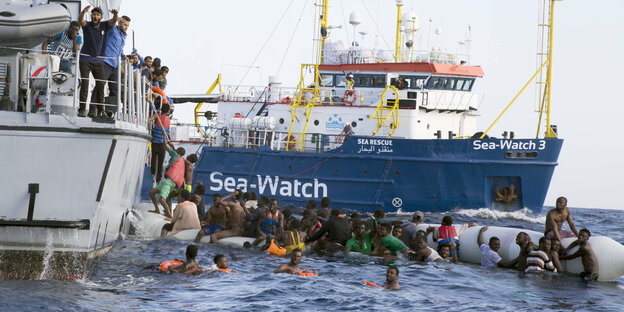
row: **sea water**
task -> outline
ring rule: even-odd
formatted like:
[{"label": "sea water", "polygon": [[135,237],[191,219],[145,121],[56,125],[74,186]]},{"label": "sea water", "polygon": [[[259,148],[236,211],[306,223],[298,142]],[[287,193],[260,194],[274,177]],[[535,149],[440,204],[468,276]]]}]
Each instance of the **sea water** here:
[{"label": "sea water", "polygon": [[[149,240],[128,236],[118,241],[107,255],[97,261],[87,278],[73,282],[46,280],[16,281],[0,281],[0,305],[3,311],[153,311],[157,310],[176,311],[275,311],[394,310],[401,311],[424,310],[481,311],[494,310],[534,311],[538,310],[581,311],[585,310],[612,311],[624,311],[624,277],[609,283],[585,282],[576,276],[567,274],[524,274],[508,269],[487,269],[471,264],[436,263],[423,265],[405,261],[385,262],[371,257],[343,256],[328,257],[306,252],[300,266],[319,271],[320,277],[303,277],[271,273],[277,266],[289,259],[274,257],[250,250],[203,244],[199,245],[198,261],[204,266],[209,267],[215,254],[227,255],[231,269],[238,270],[240,274],[208,273],[197,276],[158,273],[154,266],[163,260],[182,259],[188,242],[159,239]],[[487,210],[461,210],[448,213],[454,218],[456,224],[475,222],[481,225],[504,226],[543,231],[544,213],[517,212],[509,213]],[[624,244],[624,211],[572,208],[572,212],[577,228],[588,227],[594,235],[606,235]],[[400,270],[399,280],[402,290],[388,291],[363,285],[363,281],[383,284],[388,264],[397,265]],[[425,215],[425,223],[438,223],[445,214],[429,213]],[[409,213],[393,215],[391,219],[409,219]]]}]

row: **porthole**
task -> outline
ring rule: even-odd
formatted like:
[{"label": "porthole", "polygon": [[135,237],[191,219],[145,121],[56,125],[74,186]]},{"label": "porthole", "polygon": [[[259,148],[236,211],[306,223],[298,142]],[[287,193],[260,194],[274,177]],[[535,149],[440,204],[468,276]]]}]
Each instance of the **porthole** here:
[{"label": "porthole", "polygon": [[398,176],[400,176],[401,172],[400,174],[400,171],[395,171],[395,175]]},{"label": "porthole", "polygon": [[339,171],[336,167],[334,170],[334,173],[338,173]]},{"label": "porthole", "polygon": [[314,125],[317,126],[318,126],[320,122],[318,121],[320,120],[314,120]]},{"label": "porthole", "polygon": [[355,128],[357,125],[357,124],[355,121],[351,123],[351,126]]},{"label": "porthole", "polygon": [[280,118],[279,121],[280,124],[284,124],[284,119],[282,118]]}]

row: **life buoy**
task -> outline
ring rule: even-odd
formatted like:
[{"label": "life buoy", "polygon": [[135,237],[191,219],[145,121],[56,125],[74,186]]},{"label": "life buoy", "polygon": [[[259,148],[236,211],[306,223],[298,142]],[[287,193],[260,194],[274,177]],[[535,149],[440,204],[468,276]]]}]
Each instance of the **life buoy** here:
[{"label": "life buoy", "polygon": [[287,96],[288,97],[283,98],[281,101],[281,103],[286,104],[290,104],[291,102],[291,98]]},{"label": "life buoy", "polygon": [[381,288],[381,286],[380,286],[368,281],[364,281],[363,283],[364,285],[378,288]]},{"label": "life buoy", "polygon": [[[346,90],[344,96],[344,102],[348,104],[353,104],[357,99],[357,95],[355,90],[349,89],[350,90]],[[352,99],[351,97],[352,95]]]},{"label": "life buoy", "polygon": [[293,150],[296,146],[296,139],[294,135],[290,135],[288,138],[286,145],[287,145],[287,150],[289,151]]}]

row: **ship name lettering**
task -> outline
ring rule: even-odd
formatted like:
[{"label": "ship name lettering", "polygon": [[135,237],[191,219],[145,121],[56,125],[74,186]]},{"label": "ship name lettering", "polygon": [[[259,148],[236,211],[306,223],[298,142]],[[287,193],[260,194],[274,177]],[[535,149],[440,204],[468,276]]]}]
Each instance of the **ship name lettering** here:
[{"label": "ship name lettering", "polygon": [[246,193],[248,188],[257,189],[259,194],[264,194],[274,196],[276,195],[292,197],[316,198],[328,196],[328,188],[326,184],[318,181],[318,179],[313,179],[313,182],[302,182],[297,179],[291,181],[287,180],[280,180],[280,176],[256,175],[257,180],[257,184],[250,184],[247,178],[224,177],[223,173],[214,171],[210,175],[210,190],[216,192],[224,190],[227,192],[234,192],[237,188]]}]

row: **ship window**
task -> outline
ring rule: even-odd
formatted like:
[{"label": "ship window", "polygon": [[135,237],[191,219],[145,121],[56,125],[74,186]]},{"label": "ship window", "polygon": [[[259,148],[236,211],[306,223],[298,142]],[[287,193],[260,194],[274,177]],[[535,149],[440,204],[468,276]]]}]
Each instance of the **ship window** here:
[{"label": "ship window", "polygon": [[355,86],[358,87],[368,87],[370,83],[370,77],[368,76],[357,75],[355,78]]},{"label": "ship window", "polygon": [[440,78],[439,81],[437,88],[438,89],[445,89],[447,84],[448,79],[446,78]]},{"label": "ship window", "polygon": [[446,89],[450,89],[451,90],[455,89],[455,86],[457,79],[449,79],[447,84]]},{"label": "ship window", "polygon": [[385,76],[381,75],[376,75],[371,77],[372,78],[371,83],[371,87],[385,87]]},{"label": "ship window", "polygon": [[330,87],[334,85],[334,75],[330,74],[320,74],[322,82],[321,87],[323,86]]},{"label": "ship window", "polygon": [[455,90],[462,90],[465,80],[463,79],[458,79],[456,84],[455,86]]},{"label": "ship window", "polygon": [[411,80],[410,88],[419,89],[423,89],[426,83],[427,78],[423,77],[413,77]]},{"label": "ship window", "polygon": [[347,77],[343,74],[337,74],[339,75],[335,75],[335,86],[340,87],[345,87],[346,85],[346,81],[345,77]]},{"label": "ship window", "polygon": [[463,87],[463,91],[470,91],[472,86],[472,84],[474,80],[466,80]]}]

